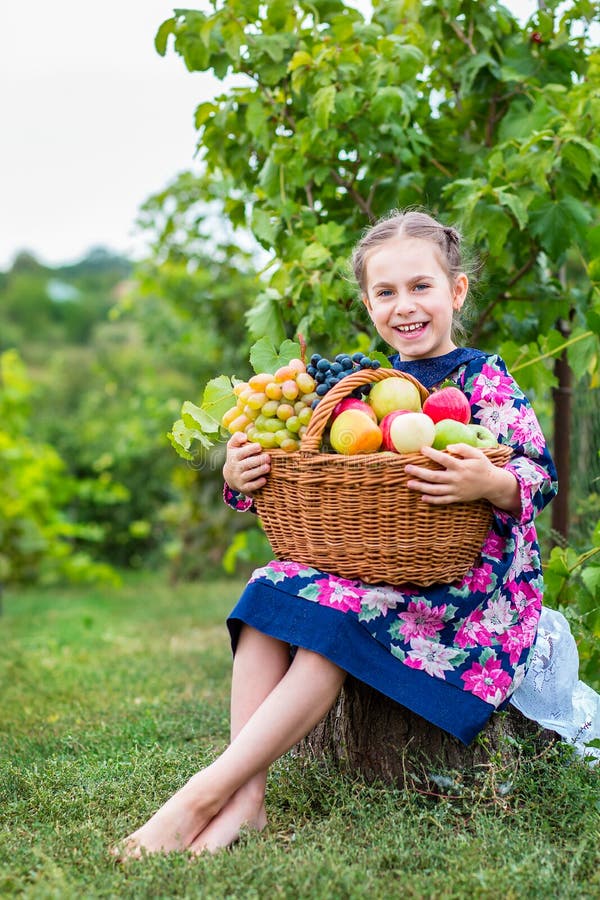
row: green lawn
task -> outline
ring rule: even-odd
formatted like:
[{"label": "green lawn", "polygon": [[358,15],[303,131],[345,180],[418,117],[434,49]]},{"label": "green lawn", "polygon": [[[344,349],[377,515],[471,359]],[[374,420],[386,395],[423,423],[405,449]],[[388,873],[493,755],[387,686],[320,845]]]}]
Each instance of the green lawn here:
[{"label": "green lawn", "polygon": [[273,767],[268,789],[269,831],[262,835],[246,835],[233,850],[191,861],[185,854],[155,856],[121,866],[108,853],[109,846],[138,825],[199,767],[212,759],[226,741],[230,654],[224,619],[242,585],[227,580],[171,587],[159,577],[128,579],[121,589],[51,589],[8,593],[0,623],[0,897],[64,898],[229,897],[349,898],[600,897],[600,774],[556,748],[538,754],[521,747],[518,764],[505,771],[494,760],[479,786],[426,792],[391,790],[286,758]]}]

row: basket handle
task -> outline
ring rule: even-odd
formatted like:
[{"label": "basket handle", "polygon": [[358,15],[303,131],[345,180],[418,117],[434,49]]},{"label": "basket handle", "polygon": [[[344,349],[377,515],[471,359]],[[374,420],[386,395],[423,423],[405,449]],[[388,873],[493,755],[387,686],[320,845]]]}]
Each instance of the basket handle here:
[{"label": "basket handle", "polygon": [[376,369],[364,369],[358,370],[345,377],[326,393],[315,409],[302,439],[301,444],[301,451],[315,451],[319,449],[323,432],[333,410],[339,401],[349,394],[356,388],[366,384],[378,382],[391,377],[402,378],[411,382],[416,386],[423,402],[429,394],[426,388],[415,378],[409,374],[393,369],[384,367]]}]

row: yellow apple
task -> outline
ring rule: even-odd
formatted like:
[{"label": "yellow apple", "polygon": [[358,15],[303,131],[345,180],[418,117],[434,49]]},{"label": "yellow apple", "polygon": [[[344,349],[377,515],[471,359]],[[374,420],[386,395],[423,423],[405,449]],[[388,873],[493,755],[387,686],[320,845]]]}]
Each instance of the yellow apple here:
[{"label": "yellow apple", "polygon": [[421,412],[421,401],[418,388],[411,382],[403,378],[390,377],[373,384],[370,391],[368,401],[375,412],[379,421],[390,412],[400,409],[417,412]]},{"label": "yellow apple", "polygon": [[378,450],[382,441],[382,434],[378,425],[369,416],[360,410],[350,408],[343,411],[337,416],[330,429],[330,442],[333,449],[338,453],[349,455],[374,452]]}]

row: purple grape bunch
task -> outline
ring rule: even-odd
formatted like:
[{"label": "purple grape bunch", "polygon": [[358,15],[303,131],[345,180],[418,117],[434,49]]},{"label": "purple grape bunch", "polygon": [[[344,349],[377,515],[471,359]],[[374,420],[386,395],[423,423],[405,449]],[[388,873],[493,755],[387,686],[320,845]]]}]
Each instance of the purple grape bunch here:
[{"label": "purple grape bunch", "polygon": [[[371,359],[368,355],[359,351],[352,354],[343,353],[337,354],[332,361],[316,353],[312,354],[306,372],[313,377],[317,383],[315,390],[317,397],[312,404],[313,410],[327,393],[327,392],[344,378],[360,369],[378,369],[381,365],[380,361]],[[359,398],[368,392],[370,384],[353,389],[351,395]]]}]

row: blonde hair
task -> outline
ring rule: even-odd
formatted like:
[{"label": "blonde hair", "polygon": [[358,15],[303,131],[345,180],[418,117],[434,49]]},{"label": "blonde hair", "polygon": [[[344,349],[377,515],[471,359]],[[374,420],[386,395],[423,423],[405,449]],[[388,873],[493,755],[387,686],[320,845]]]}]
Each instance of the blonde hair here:
[{"label": "blonde hair", "polygon": [[[375,249],[392,239],[400,237],[424,239],[432,242],[437,249],[440,262],[444,269],[451,284],[455,282],[458,275],[465,271],[461,248],[462,236],[455,227],[445,226],[426,212],[415,210],[392,210],[388,215],[378,221],[366,231],[354,249],[351,260],[354,276],[362,294],[367,294],[366,269],[369,255]],[[453,340],[464,339],[464,328],[456,313],[453,320]]]}]

